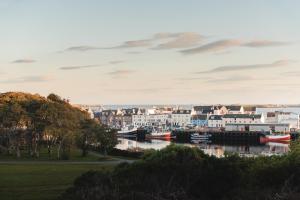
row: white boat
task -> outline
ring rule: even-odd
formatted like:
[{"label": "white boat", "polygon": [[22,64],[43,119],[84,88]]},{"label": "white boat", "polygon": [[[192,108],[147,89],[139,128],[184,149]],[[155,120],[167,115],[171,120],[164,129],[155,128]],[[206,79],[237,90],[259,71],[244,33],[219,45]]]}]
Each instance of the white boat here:
[{"label": "white boat", "polygon": [[156,127],[155,129],[154,127],[151,133],[146,135],[146,138],[149,139],[163,139],[170,140],[172,137],[173,139],[171,131],[168,130],[164,130],[164,129],[160,127]]},{"label": "white boat", "polygon": [[116,133],[119,135],[122,136],[132,136],[136,135],[138,130],[137,127],[133,127],[127,126],[125,127],[124,127]]},{"label": "white boat", "polygon": [[212,136],[209,134],[204,134],[194,133],[190,135],[190,139],[192,140],[199,139],[208,139]]}]

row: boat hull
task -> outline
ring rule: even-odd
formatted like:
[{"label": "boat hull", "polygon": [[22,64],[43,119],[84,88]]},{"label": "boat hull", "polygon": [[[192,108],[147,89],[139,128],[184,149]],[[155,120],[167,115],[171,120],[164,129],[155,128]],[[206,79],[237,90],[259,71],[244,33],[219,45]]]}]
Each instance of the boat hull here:
[{"label": "boat hull", "polygon": [[167,132],[165,133],[151,133],[146,135],[146,138],[149,139],[169,139],[174,138],[171,133],[172,132]]},{"label": "boat hull", "polygon": [[287,142],[291,140],[291,138],[289,134],[285,134],[287,135],[267,135],[264,137],[260,137],[260,142],[264,143],[269,142]]}]

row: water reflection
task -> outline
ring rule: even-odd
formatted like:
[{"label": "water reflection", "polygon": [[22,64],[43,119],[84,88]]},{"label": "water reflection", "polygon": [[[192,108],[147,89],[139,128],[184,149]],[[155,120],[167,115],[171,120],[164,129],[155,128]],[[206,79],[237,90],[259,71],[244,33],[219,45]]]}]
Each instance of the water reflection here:
[{"label": "water reflection", "polygon": [[[283,155],[289,151],[289,143],[280,143],[270,142],[265,144],[249,145],[236,145],[218,144],[214,144],[210,142],[201,142],[197,144],[185,143],[180,145],[183,145],[193,147],[197,147],[202,150],[209,155],[213,155],[217,157],[223,157],[227,153],[236,153],[241,156],[250,157],[262,155],[266,156],[277,155]],[[139,141],[132,139],[118,138],[118,143],[116,148],[123,150],[134,150],[136,151],[148,149],[152,149],[159,150],[175,142],[154,139],[154,140]]]}]

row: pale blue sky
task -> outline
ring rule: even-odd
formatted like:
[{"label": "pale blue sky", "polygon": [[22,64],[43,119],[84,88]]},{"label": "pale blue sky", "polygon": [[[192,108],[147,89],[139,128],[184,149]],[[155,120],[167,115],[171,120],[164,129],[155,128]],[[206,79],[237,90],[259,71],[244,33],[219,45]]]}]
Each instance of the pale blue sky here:
[{"label": "pale blue sky", "polygon": [[294,103],[300,103],[299,61],[300,43],[300,1],[295,0],[160,0],[42,0],[0,0],[0,78],[0,92],[11,91],[24,91],[46,95],[51,92],[70,98],[73,103],[103,103],[107,104],[138,103]]}]

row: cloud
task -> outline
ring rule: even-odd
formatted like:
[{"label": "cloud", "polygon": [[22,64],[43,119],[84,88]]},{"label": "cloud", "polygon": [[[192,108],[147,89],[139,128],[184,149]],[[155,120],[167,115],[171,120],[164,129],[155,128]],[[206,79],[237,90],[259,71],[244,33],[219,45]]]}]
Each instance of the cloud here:
[{"label": "cloud", "polygon": [[117,77],[125,77],[130,74],[134,73],[136,71],[130,70],[117,70],[113,71],[108,73],[108,74],[116,78]]},{"label": "cloud", "polygon": [[66,49],[64,50],[67,51],[75,51],[82,52],[94,50],[100,49],[99,47],[91,46],[86,46],[82,45],[84,46],[73,46]]},{"label": "cloud", "polygon": [[222,72],[235,71],[248,70],[259,69],[268,68],[279,67],[287,65],[295,61],[287,60],[279,60],[272,63],[266,64],[262,64],[244,65],[239,65],[225,66],[221,66],[208,71],[197,72],[197,74],[212,73]]},{"label": "cloud", "polygon": [[37,62],[35,60],[31,59],[20,59],[12,61],[12,63],[32,63]]},{"label": "cloud", "polygon": [[287,45],[290,43],[286,42],[277,41],[263,40],[253,40],[255,41],[251,41],[243,44],[242,46],[251,47],[257,48],[264,47],[281,46]]},{"label": "cloud", "polygon": [[287,45],[290,43],[286,42],[277,41],[265,40],[256,40],[244,42],[245,41],[234,39],[223,39],[225,40],[220,40],[216,41],[203,45],[199,47],[188,49],[180,51],[181,53],[186,54],[194,54],[203,53],[214,52],[216,53],[220,51],[235,47],[246,47],[255,48],[270,47]]},{"label": "cloud", "polygon": [[180,51],[181,53],[186,54],[195,54],[200,53],[215,52],[226,49],[233,47],[239,46],[243,43],[239,40],[235,40],[225,39],[226,40],[221,40],[209,43],[196,48],[189,49]]},{"label": "cloud", "polygon": [[52,78],[48,76],[42,76],[36,75],[38,76],[27,76],[19,77],[15,79],[11,79],[3,81],[0,82],[2,83],[20,83],[37,82],[45,82],[51,80],[52,80]]},{"label": "cloud", "polygon": [[203,36],[197,33],[189,32],[185,32],[183,33],[176,34],[176,36],[172,36],[176,38],[172,40],[164,43],[159,44],[159,45],[152,49],[165,49],[182,48],[186,48],[194,46],[198,44],[201,40],[202,42]]},{"label": "cloud", "polygon": [[61,67],[58,69],[65,70],[77,70],[81,69],[92,68],[102,66],[100,65],[82,65],[78,66],[69,66]]},{"label": "cloud", "polygon": [[184,48],[193,46],[197,44],[204,37],[200,35],[201,34],[190,32],[172,33],[164,32],[160,32],[162,33],[158,33],[154,34],[151,38],[137,40],[127,41],[120,45],[113,47],[103,48],[106,49],[116,49],[129,48],[144,47],[148,47],[152,46],[155,42],[163,40],[167,40],[172,39],[171,41],[168,41],[164,43],[160,44],[156,47],[153,49],[163,49],[180,48]]},{"label": "cloud", "polygon": [[160,33],[156,33],[153,37],[153,40],[156,40],[165,39],[177,37],[181,34],[184,34],[189,32],[177,33],[161,32]]},{"label": "cloud", "polygon": [[[83,69],[94,68],[104,66],[105,64],[96,64],[98,65],[94,64],[96,65],[86,65],[70,66],[66,66],[58,68],[61,70],[78,70]],[[108,64],[115,65],[120,64],[126,62],[122,60],[114,60],[116,61],[111,61],[106,64]]]},{"label": "cloud", "polygon": [[238,76],[233,76],[222,78],[213,78],[209,80],[205,81],[208,83],[229,83],[234,82],[232,83],[239,82],[249,81],[256,80],[260,80],[256,78],[251,76],[246,76],[236,75]]},{"label": "cloud", "polygon": [[114,60],[116,61],[111,61],[108,63],[113,64],[118,64],[126,62],[123,60]]},{"label": "cloud", "polygon": [[114,49],[129,48],[144,47],[150,46],[151,44],[151,40],[135,40],[131,41],[127,41],[122,44],[118,46],[107,48],[108,49]]}]

